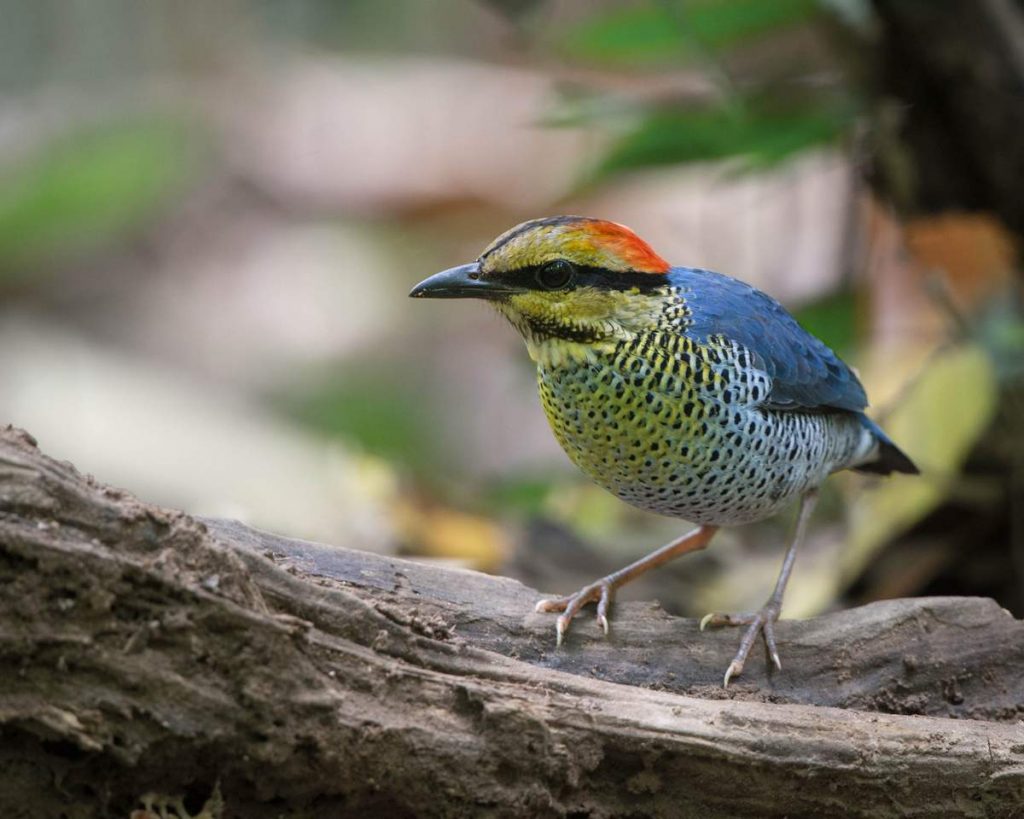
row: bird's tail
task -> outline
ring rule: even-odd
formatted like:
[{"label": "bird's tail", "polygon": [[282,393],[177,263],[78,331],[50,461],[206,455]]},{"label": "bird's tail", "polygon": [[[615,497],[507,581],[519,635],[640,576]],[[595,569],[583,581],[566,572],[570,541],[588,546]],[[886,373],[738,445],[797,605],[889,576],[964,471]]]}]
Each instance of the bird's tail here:
[{"label": "bird's tail", "polygon": [[861,422],[873,436],[879,445],[872,460],[855,466],[855,470],[860,472],[883,475],[889,475],[893,473],[901,473],[914,475],[920,474],[919,470],[909,457],[900,450],[875,422],[861,413],[860,418]]},{"label": "bird's tail", "polygon": [[872,460],[854,467],[857,472],[868,472],[874,475],[890,475],[895,472],[901,472],[906,475],[920,475],[921,471],[885,433],[880,426],[861,413],[860,422],[879,444]]}]

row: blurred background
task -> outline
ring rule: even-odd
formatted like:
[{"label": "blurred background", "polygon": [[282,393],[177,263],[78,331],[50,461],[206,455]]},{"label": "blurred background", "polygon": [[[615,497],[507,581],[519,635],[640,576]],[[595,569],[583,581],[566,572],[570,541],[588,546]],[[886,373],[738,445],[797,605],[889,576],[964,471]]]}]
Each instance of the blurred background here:
[{"label": "blurred background", "polygon": [[[532,366],[517,335],[483,304],[409,301],[408,288],[432,272],[473,259],[493,236],[527,218],[563,213],[593,215],[628,224],[673,263],[714,268],[768,290],[859,370],[879,419],[925,474],[883,481],[845,474],[831,480],[787,595],[786,617],[869,600],[916,594],[981,594],[1024,616],[1024,348],[1020,253],[1024,219],[1024,3],[1019,0],[390,0],[234,0],[140,3],[135,0],[0,0],[0,419],[31,431],[45,451],[154,502],[204,515],[229,516],[288,535],[510,574],[546,592],[567,593],[680,534],[687,524],[631,510],[576,473],[554,443],[537,401]],[[724,531],[712,547],[622,590],[623,599],[659,599],[666,609],[691,615],[759,606],[775,581],[790,519]]]}]

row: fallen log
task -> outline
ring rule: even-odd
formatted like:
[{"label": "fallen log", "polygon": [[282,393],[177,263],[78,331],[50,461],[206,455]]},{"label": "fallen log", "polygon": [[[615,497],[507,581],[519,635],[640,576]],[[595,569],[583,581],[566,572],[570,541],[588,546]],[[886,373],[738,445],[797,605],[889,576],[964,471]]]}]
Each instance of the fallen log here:
[{"label": "fallen log", "polygon": [[0,777],[0,816],[125,816],[149,803],[152,815],[196,812],[212,793],[206,814],[237,817],[306,816],[1015,816],[1024,800],[1024,625],[985,599],[893,600],[810,620],[778,624],[785,668],[770,674],[760,655],[727,691],[718,682],[735,648],[736,632],[698,633],[696,621],[671,617],[650,604],[619,605],[608,641],[583,617],[556,651],[551,617],[531,613],[539,594],[512,580],[276,537],[227,521],[202,521],[140,502],[42,454],[28,435],[9,428],[0,432]]}]

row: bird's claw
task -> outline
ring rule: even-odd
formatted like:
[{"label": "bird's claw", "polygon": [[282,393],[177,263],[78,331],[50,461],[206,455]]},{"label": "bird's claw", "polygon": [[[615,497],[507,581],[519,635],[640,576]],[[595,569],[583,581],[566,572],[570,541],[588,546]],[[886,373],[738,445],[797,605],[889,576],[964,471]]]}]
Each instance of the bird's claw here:
[{"label": "bird's claw", "polygon": [[774,632],[774,625],[778,620],[781,606],[772,600],[756,612],[732,615],[733,614],[709,613],[700,620],[700,630],[704,631],[707,626],[748,626],[742,638],[738,651],[726,670],[723,680],[723,687],[727,687],[732,678],[742,673],[746,661],[759,633],[761,634],[772,662],[780,672],[782,667]]},{"label": "bird's claw", "polygon": [[613,585],[606,579],[602,579],[584,587],[574,594],[559,598],[542,600],[536,604],[535,611],[541,613],[562,612],[556,621],[556,648],[561,645],[571,622],[582,607],[589,602],[597,601],[596,619],[606,637],[609,633],[608,610],[612,599]]},{"label": "bird's claw", "polygon": [[738,675],[742,672],[744,664],[742,661],[738,661],[735,658],[728,667],[725,673],[723,681],[723,688],[727,688],[729,682],[732,677]]},{"label": "bird's claw", "polygon": [[708,613],[701,619],[699,628],[702,632],[709,626],[714,627],[743,625],[751,623],[756,615],[752,613],[736,614]]}]

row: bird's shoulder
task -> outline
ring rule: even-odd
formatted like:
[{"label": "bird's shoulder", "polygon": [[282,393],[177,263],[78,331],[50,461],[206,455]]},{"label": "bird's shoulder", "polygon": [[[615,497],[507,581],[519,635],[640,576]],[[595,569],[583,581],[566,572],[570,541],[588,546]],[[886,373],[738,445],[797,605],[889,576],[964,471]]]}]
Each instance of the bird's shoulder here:
[{"label": "bird's shoulder", "polygon": [[818,409],[833,408],[858,412],[867,406],[866,394],[856,375],[830,348],[803,328],[789,312],[775,299],[745,282],[708,270],[688,268],[673,268],[668,277],[686,305],[685,333],[699,342],[720,338],[739,344],[749,352],[753,365],[767,373],[772,380],[772,389],[765,404],[774,409]]}]

